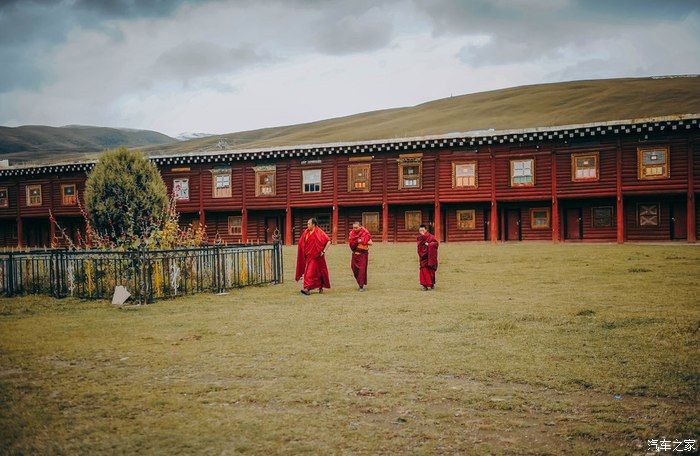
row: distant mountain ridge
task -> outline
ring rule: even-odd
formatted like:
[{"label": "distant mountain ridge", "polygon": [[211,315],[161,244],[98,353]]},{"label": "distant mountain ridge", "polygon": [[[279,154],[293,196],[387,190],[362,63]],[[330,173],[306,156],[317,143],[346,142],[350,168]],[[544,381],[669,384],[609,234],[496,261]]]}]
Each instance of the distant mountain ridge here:
[{"label": "distant mountain ridge", "polygon": [[60,161],[68,159],[84,158],[88,155],[107,149],[124,146],[128,148],[168,144],[177,142],[177,140],[161,133],[149,130],[73,125],[58,127],[35,125],[27,125],[18,127],[8,127],[0,126],[0,158],[7,158],[13,161],[43,161],[47,160]]},{"label": "distant mountain ridge", "polygon": [[609,79],[577,81],[531,85],[474,93],[436,100],[414,106],[374,111],[302,124],[261,129],[213,136],[143,149],[147,154],[160,155],[213,151],[224,149],[247,149],[413,137],[492,129],[499,130],[545,127],[684,114],[700,113],[700,78],[696,75],[680,75],[639,78]]}]

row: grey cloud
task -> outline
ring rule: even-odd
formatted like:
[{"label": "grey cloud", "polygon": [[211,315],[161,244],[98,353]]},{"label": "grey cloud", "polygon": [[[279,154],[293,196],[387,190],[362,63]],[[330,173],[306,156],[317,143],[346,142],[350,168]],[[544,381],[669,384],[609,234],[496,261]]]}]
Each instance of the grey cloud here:
[{"label": "grey cloud", "polygon": [[227,48],[216,44],[205,42],[186,42],[168,50],[159,56],[152,68],[155,75],[166,79],[175,79],[186,83],[196,78],[234,72],[249,66],[269,61],[270,57],[254,50],[248,45],[244,44],[236,47]]},{"label": "grey cloud", "polygon": [[393,33],[393,27],[390,21],[380,18],[373,18],[369,14],[362,17],[354,16],[346,16],[336,21],[319,24],[314,37],[317,49],[324,53],[341,55],[352,53],[377,50],[386,46],[391,40]]},{"label": "grey cloud", "polygon": [[[454,2],[447,0],[415,0],[417,6],[431,21],[434,34],[487,35],[492,39],[482,46],[465,46],[456,56],[464,62],[475,66],[516,63],[539,58],[556,58],[564,48],[623,35],[631,27],[637,27],[662,22],[681,22],[689,17],[700,13],[700,4],[696,1],[676,1],[622,0],[614,2],[599,0],[481,0]],[[700,32],[696,30],[696,40],[700,40]]]}]

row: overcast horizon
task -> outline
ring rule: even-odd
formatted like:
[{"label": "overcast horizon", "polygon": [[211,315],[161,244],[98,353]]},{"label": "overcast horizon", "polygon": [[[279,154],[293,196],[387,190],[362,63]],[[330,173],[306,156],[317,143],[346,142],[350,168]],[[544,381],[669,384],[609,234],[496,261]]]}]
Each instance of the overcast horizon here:
[{"label": "overcast horizon", "polygon": [[155,130],[173,136],[188,132],[225,133],[313,121],[380,109],[413,105],[439,98],[515,86],[573,80],[695,74],[700,73],[700,7],[696,1],[635,1],[511,0],[456,2],[440,0],[400,0],[341,2],[292,1],[259,3],[250,1],[166,1],[144,3],[120,0],[99,1],[5,1],[0,7],[0,126],[15,126],[31,124],[59,126],[75,124]]}]

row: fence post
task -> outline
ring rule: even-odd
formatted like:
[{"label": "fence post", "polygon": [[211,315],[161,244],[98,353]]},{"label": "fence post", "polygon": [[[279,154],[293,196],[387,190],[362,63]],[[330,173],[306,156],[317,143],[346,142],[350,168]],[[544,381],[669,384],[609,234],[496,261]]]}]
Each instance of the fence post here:
[{"label": "fence post", "polygon": [[8,260],[7,269],[7,296],[10,297],[14,295],[14,254],[13,252],[9,252],[7,262]]}]

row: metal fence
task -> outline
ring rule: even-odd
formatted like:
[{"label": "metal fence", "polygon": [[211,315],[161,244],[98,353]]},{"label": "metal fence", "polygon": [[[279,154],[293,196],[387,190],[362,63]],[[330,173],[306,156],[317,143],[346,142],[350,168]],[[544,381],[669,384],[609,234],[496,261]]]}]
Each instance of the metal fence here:
[{"label": "metal fence", "polygon": [[31,294],[44,294],[56,297],[99,298],[110,298],[118,285],[124,285],[136,300],[143,302],[202,292],[223,292],[229,289],[258,284],[279,283],[283,282],[283,264],[281,244],[218,246],[165,250],[100,251],[96,250],[52,250],[0,252],[0,292],[8,296]]}]

